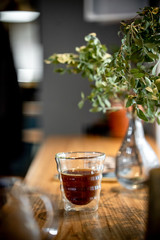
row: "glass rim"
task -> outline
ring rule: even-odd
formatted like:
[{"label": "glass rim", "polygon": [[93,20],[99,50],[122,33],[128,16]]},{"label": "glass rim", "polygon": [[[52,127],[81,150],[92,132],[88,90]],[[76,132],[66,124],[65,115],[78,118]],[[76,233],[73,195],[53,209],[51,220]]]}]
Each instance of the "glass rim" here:
[{"label": "glass rim", "polygon": [[[62,159],[69,159],[73,160],[76,159],[74,160],[78,159],[76,160],[81,159],[91,159],[104,157],[105,159],[106,155],[104,152],[96,151],[69,151],[67,152],[60,152],[55,155],[57,157],[55,158]],[[72,154],[84,154],[83,156],[69,156]],[[85,156],[85,154],[88,154],[88,155]]]}]

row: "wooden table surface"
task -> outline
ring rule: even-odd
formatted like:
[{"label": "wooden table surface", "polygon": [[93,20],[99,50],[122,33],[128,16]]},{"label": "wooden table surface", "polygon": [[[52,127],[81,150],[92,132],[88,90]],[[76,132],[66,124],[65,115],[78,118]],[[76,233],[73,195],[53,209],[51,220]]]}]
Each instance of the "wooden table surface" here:
[{"label": "wooden table surface", "polygon": [[[54,217],[54,221],[51,232],[50,239],[81,240],[101,240],[110,239],[117,240],[121,239],[126,240],[145,239],[145,235],[147,219],[148,205],[148,189],[146,188],[140,190],[132,191],[126,190],[117,182],[102,182],[101,196],[98,211],[93,213],[83,213],[65,212],[61,201],[60,186],[59,181],[53,177],[57,172],[56,165],[54,158],[57,152],[70,151],[98,151],[105,152],[107,156],[111,155],[115,156],[121,144],[122,140],[121,138],[115,138],[96,136],[52,136],[46,139],[45,139],[39,151],[31,165],[25,178],[26,183],[31,186],[40,188],[51,195],[55,212]],[[160,159],[160,152],[154,141],[148,137],[147,139]]]}]

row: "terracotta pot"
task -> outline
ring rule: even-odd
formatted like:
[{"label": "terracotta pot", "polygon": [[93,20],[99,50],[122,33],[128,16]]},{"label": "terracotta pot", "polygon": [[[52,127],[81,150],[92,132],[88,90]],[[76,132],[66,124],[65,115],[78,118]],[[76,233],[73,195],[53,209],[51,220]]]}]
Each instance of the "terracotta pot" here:
[{"label": "terracotta pot", "polygon": [[109,129],[110,127],[110,135],[114,137],[124,137],[124,136],[126,133],[128,127],[129,121],[128,117],[127,116],[127,112],[125,108],[122,108],[122,109],[112,112],[111,112],[107,114]]}]

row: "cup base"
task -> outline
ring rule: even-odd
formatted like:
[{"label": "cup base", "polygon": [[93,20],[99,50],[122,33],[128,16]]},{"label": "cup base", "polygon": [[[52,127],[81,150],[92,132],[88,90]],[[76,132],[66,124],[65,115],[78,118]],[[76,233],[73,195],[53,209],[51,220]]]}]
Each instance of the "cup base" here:
[{"label": "cup base", "polygon": [[136,178],[132,179],[120,178],[118,178],[119,183],[124,187],[129,190],[135,190],[140,189],[145,187],[147,183],[147,180],[145,179]]},{"label": "cup base", "polygon": [[75,212],[79,211],[84,212],[82,211],[87,212],[94,212],[98,210],[98,204],[97,199],[92,200],[91,202],[85,205],[77,205],[73,204],[66,199],[64,202],[64,207],[65,211],[75,211],[73,212],[77,211]]}]

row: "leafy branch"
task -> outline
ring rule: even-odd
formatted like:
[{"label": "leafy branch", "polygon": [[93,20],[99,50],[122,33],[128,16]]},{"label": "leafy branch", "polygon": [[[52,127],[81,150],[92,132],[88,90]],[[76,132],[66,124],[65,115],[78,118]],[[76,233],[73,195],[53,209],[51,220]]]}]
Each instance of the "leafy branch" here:
[{"label": "leafy branch", "polygon": [[127,21],[122,21],[119,35],[122,35],[121,45],[119,50],[112,56],[107,52],[107,47],[100,42],[95,33],[91,33],[85,37],[86,45],[75,48],[75,53],[52,54],[45,62],[49,64],[53,64],[55,71],[62,74],[66,73],[76,74],[80,74],[89,80],[91,88],[90,95],[86,96],[81,92],[81,100],[79,104],[80,109],[87,99],[91,102],[92,107],[90,111],[95,112],[100,111],[105,112],[112,108],[112,100],[114,99],[125,102],[125,106],[126,108],[134,106],[138,117],[146,121],[152,122],[156,120],[160,125],[160,114],[159,110],[160,102],[160,75],[156,74],[158,65],[160,61],[159,55],[160,53],[160,9],[157,7],[144,7],[134,19]]}]

